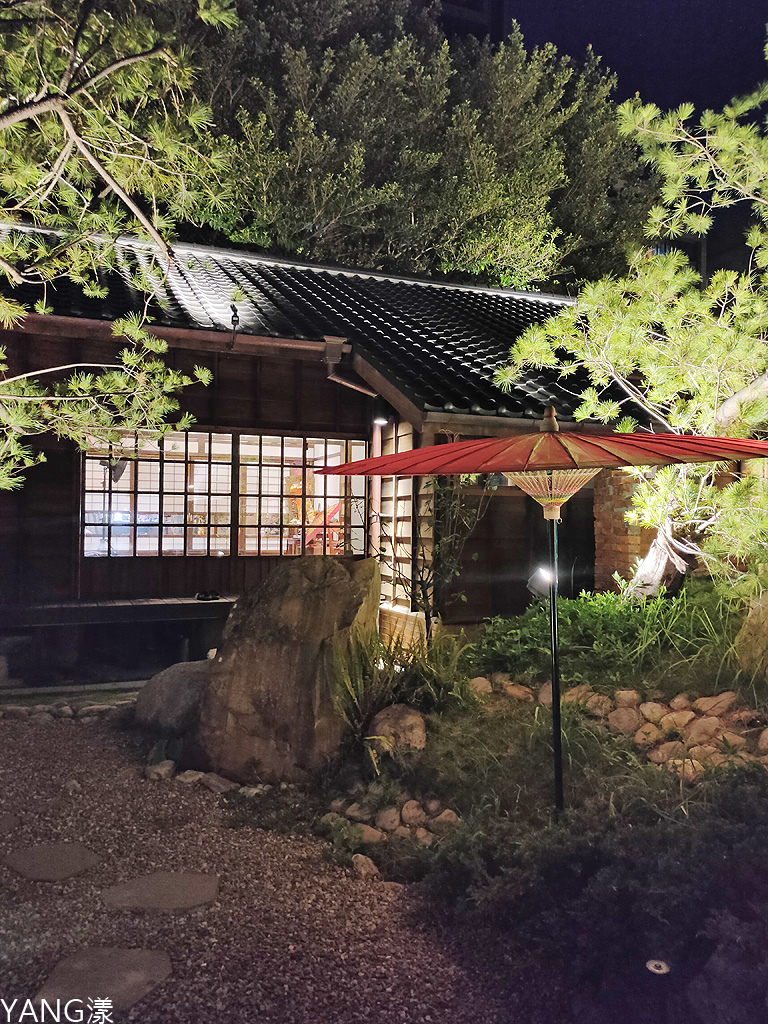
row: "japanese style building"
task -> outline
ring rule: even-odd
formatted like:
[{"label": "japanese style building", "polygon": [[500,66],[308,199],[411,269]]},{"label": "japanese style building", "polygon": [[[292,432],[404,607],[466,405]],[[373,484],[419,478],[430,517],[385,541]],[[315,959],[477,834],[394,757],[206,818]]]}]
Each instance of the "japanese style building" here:
[{"label": "japanese style building", "polygon": [[[212,371],[212,385],[195,384],[180,396],[196,422],[190,431],[159,442],[131,434],[113,452],[96,446],[84,453],[46,436],[39,443],[47,461],[29,470],[22,490],[0,495],[0,622],[5,633],[34,633],[62,666],[75,664],[85,642],[99,650],[99,635],[149,638],[169,629],[175,646],[168,662],[185,653],[198,658],[213,644],[232,597],[261,580],[278,559],[304,553],[347,555],[381,554],[384,583],[382,622],[391,629],[419,620],[402,581],[417,554],[414,540],[424,514],[417,479],[372,481],[314,476],[322,465],[468,436],[488,436],[532,430],[547,406],[554,405],[563,430],[571,426],[578,396],[553,373],[530,373],[505,394],[493,385],[493,371],[506,361],[512,343],[526,327],[555,315],[569,300],[559,296],[453,284],[268,258],[244,252],[178,244],[175,262],[153,296],[151,330],[168,342],[167,362],[184,373],[201,364]],[[148,242],[122,238],[106,299],[89,298],[67,280],[48,290],[49,315],[28,314],[18,329],[0,331],[12,373],[68,364],[110,362],[122,344],[112,333],[111,322],[147,301],[130,284],[132,273],[152,255]],[[465,569],[457,585],[467,599],[444,610],[447,621],[472,621],[522,610],[528,598],[526,582],[545,550],[541,511],[515,487],[499,487],[465,550]],[[625,507],[629,487],[618,474],[600,474],[595,490],[585,489],[566,506],[562,558],[565,591],[609,584],[613,570],[626,570],[639,552],[640,540],[615,512]],[[197,600],[214,593],[223,600]]]}]

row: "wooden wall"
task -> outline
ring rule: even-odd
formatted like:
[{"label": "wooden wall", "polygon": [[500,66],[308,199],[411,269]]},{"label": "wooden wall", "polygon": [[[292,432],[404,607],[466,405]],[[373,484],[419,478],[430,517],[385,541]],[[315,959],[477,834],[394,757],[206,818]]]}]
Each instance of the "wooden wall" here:
[{"label": "wooden wall", "polygon": [[[46,436],[39,441],[48,461],[30,470],[20,492],[0,494],[0,605],[81,599],[162,598],[192,596],[201,589],[236,594],[268,573],[275,559],[252,557],[194,557],[80,558],[79,541],[81,458],[73,446]],[[181,395],[182,408],[191,412],[202,429],[247,430],[367,439],[372,418],[369,398],[326,379],[326,368],[319,354],[286,352],[270,356],[199,350],[191,342],[189,348],[169,347],[166,363],[188,374],[196,364],[209,367],[214,376],[211,386],[193,385]],[[73,321],[72,334],[55,337],[0,330],[0,344],[8,350],[9,372],[16,373],[75,362],[110,362],[120,345],[111,339],[77,337],[78,325]]]}]

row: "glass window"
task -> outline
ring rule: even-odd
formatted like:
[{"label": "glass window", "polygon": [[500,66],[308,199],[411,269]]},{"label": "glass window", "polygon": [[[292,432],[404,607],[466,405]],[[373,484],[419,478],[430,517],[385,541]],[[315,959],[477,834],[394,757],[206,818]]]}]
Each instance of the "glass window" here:
[{"label": "glass window", "polygon": [[[366,493],[365,479],[315,476],[318,468],[366,457],[366,444],[362,441],[268,435],[234,435],[196,431],[168,434],[161,442],[140,435],[128,435],[111,448],[94,442],[85,456],[83,506],[83,552],[86,557],[273,555],[365,553]],[[232,495],[233,478],[238,492]]]}]

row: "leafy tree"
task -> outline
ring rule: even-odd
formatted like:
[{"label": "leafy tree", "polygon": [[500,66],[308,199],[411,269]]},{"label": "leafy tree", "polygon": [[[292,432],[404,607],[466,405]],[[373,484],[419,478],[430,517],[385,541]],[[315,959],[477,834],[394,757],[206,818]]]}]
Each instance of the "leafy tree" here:
[{"label": "leafy tree", "polygon": [[[695,124],[691,105],[666,114],[635,101],[621,107],[622,131],[640,141],[646,159],[663,176],[662,201],[649,213],[649,235],[706,234],[717,210],[738,203],[750,203],[753,220],[747,239],[751,260],[747,272],[720,270],[703,283],[682,252],[637,251],[626,276],[603,279],[584,288],[575,305],[542,326],[529,329],[514,348],[510,365],[497,375],[500,385],[508,385],[529,366],[558,368],[567,377],[582,368],[591,384],[580,392],[579,418],[592,417],[631,430],[639,413],[651,429],[684,433],[747,436],[766,429],[768,410],[768,133],[757,117],[768,96],[765,85],[747,97],[735,100],[721,113],[706,111]],[[768,489],[761,469],[750,469],[728,484],[721,466],[686,466],[660,468],[647,480],[641,473],[630,518],[656,531],[656,537],[633,582],[634,592],[644,594],[678,586],[684,573],[700,560],[751,592],[766,585],[768,558]]]},{"label": "leafy tree", "polygon": [[581,276],[592,263],[624,266],[622,252],[628,240],[638,241],[654,188],[653,179],[638,167],[637,147],[619,137],[614,108],[609,99],[614,82],[591,54],[582,69],[549,46],[528,51],[518,29],[499,47],[471,40],[447,44],[429,7],[412,2],[349,4],[344,0],[295,0],[286,11],[261,0],[253,5],[238,46],[259,57],[228,57],[249,84],[224,85],[232,70],[211,83],[219,110],[228,96],[239,105],[234,180],[248,183],[235,212],[213,221],[230,238],[281,253],[402,272],[457,273],[520,288],[567,273]]},{"label": "leafy tree", "polygon": [[[221,177],[226,157],[209,139],[210,111],[192,95],[193,72],[189,53],[174,36],[175,7],[146,0],[54,0],[0,0],[0,197],[4,227],[0,236],[0,272],[11,285],[0,294],[0,323],[10,327],[22,318],[31,299],[38,314],[49,310],[48,297],[58,278],[67,278],[93,297],[105,294],[104,274],[116,265],[112,239],[129,230],[149,237],[157,246],[158,266],[142,273],[165,273],[174,256],[165,239],[178,220],[204,219],[227,200]],[[118,427],[160,429],[167,414],[178,407],[172,393],[191,380],[167,369],[158,357],[166,347],[135,319],[115,324],[115,335],[124,334],[128,342],[114,365],[63,367],[9,376],[4,352],[0,366],[0,490],[19,486],[21,472],[37,458],[23,439],[48,429],[83,446],[94,433],[109,439]],[[212,26],[231,27],[237,22],[230,0],[197,0],[195,15]],[[145,278],[134,273],[133,282],[141,287]]]}]

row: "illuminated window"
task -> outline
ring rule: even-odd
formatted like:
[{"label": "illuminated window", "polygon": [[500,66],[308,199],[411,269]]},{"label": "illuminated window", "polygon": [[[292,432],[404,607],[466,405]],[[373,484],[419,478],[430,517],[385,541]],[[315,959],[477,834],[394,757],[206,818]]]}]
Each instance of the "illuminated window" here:
[{"label": "illuminated window", "polygon": [[315,468],[365,458],[366,442],[315,438],[189,432],[172,434],[159,442],[132,435],[111,448],[93,447],[85,456],[83,515],[83,553],[87,557],[250,555],[361,554],[365,552],[365,480],[358,478],[315,476]]}]

